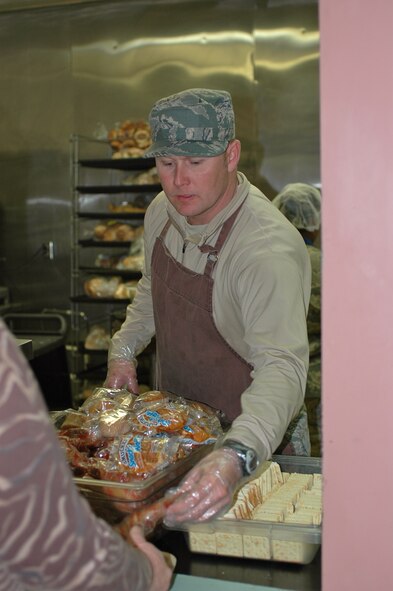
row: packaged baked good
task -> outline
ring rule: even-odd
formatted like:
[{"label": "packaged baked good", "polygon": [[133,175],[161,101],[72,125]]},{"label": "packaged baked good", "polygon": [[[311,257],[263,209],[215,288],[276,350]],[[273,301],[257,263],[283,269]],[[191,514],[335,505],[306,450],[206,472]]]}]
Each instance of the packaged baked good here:
[{"label": "packaged baked good", "polygon": [[85,339],[84,345],[86,349],[91,350],[108,350],[110,345],[111,337],[108,331],[103,326],[95,325],[89,331]]},{"label": "packaged baked good", "polygon": [[127,299],[132,300],[135,295],[137,286],[137,281],[125,281],[127,282],[120,283],[116,289],[113,297],[119,299]]},{"label": "packaged baked good", "polygon": [[138,255],[127,255],[120,257],[115,266],[116,269],[121,270],[127,270],[140,272],[143,270],[144,262],[144,254],[140,254]]},{"label": "packaged baked good", "polygon": [[[223,433],[217,416],[210,412],[202,416],[200,411],[196,413],[192,402],[168,392],[155,390],[146,392],[138,396],[123,389],[110,389],[102,387],[94,390],[77,411],[72,409],[63,412],[63,420],[57,423],[59,436],[66,451],[70,464],[79,474],[83,472],[97,478],[108,478],[121,481],[131,473],[122,465],[118,465],[119,473],[116,477],[116,462],[123,463],[116,454],[120,453],[121,445],[125,449],[124,439],[128,439],[130,448],[137,442],[144,445],[140,448],[150,454],[144,469],[144,477],[155,473],[170,456],[171,460],[189,455],[194,448],[214,441]],[[139,461],[138,478],[142,475]],[[150,471],[145,471],[148,462]],[[167,442],[164,447],[163,441]]]},{"label": "packaged baked good", "polygon": [[95,277],[92,277],[84,282],[84,290],[86,295],[93,298],[110,298],[115,296],[116,291],[121,284],[121,278],[116,276],[112,277],[104,277],[99,276]]}]

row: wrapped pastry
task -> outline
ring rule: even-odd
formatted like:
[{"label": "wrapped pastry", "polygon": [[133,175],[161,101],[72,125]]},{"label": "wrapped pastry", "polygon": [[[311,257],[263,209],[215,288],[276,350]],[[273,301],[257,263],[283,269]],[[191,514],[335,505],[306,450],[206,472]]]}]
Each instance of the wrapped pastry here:
[{"label": "wrapped pastry", "polygon": [[222,433],[217,414],[205,405],[200,405],[166,391],[150,390],[139,395],[133,394],[124,389],[112,389],[98,386],[77,410],[71,409],[57,413],[54,419],[58,428],[58,435],[70,466],[75,476],[87,476],[91,478],[108,481],[101,489],[109,497],[117,510],[126,513],[133,511],[132,501],[139,499],[140,492],[132,487],[112,486],[108,483],[129,483],[137,480],[144,480],[156,474],[172,463],[187,457],[195,447],[214,442]]},{"label": "wrapped pastry", "polygon": [[84,345],[86,349],[91,350],[108,350],[109,348],[111,337],[105,328],[101,326],[93,326],[86,337]]},{"label": "wrapped pastry", "polygon": [[142,271],[144,263],[144,255],[143,254],[139,255],[132,255],[124,256],[120,258],[116,265],[116,269],[123,270]]},{"label": "wrapped pastry", "polygon": [[115,291],[113,296],[114,298],[123,299],[128,299],[132,300],[135,295],[137,286],[137,282],[135,281],[130,281],[119,284]]},{"label": "wrapped pastry", "polygon": [[[172,394],[166,391],[156,390],[150,390],[139,395],[136,400],[134,405],[134,409],[138,410],[154,407],[158,405],[163,406],[167,404],[170,400],[174,400],[175,398]],[[176,399],[179,400],[179,398]]]},{"label": "wrapped pastry", "polygon": [[113,473],[123,472],[122,481],[129,480],[133,478],[143,478],[165,467],[170,463],[175,460],[179,449],[179,439],[165,435],[161,436],[148,436],[141,434],[129,434],[125,436],[115,439],[108,449],[107,461],[103,475],[108,480],[117,480],[117,476],[113,477]]},{"label": "wrapped pastry", "polygon": [[96,267],[104,269],[111,269],[116,268],[117,263],[118,264],[121,257],[120,256],[116,256],[104,254],[100,253],[101,254],[98,254],[95,260],[94,265]]},{"label": "wrapped pastry", "polygon": [[125,389],[110,389],[102,387],[103,388],[96,388],[93,392],[83,403],[79,408],[79,412],[83,412],[90,417],[101,413],[105,411],[120,407],[125,407],[128,411],[132,408],[137,396]]},{"label": "wrapped pastry", "polygon": [[138,432],[152,434],[165,432],[170,433],[181,430],[187,424],[188,416],[188,411],[186,406],[182,404],[167,406],[152,407],[135,412],[134,416],[130,417],[130,424],[132,429]]},{"label": "wrapped pastry", "polygon": [[84,290],[86,295],[93,298],[101,298],[114,297],[117,290],[121,283],[121,279],[115,276],[113,277],[93,277],[89,279],[84,282]]}]

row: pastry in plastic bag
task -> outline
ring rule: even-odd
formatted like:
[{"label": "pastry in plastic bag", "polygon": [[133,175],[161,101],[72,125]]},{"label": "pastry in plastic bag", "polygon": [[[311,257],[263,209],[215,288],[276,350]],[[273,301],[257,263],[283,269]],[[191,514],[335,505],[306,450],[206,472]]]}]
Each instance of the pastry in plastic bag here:
[{"label": "pastry in plastic bag", "polygon": [[132,408],[137,396],[124,389],[96,388],[90,396],[84,401],[79,410],[91,417],[91,416],[99,414],[109,410],[112,410],[120,406],[128,410]]},{"label": "pastry in plastic bag", "polygon": [[130,424],[132,429],[138,432],[155,433],[168,432],[170,433],[178,431],[186,425],[188,418],[188,411],[186,406],[182,404],[175,404],[170,407],[161,405],[156,407],[152,407],[137,411],[130,419]]},{"label": "pastry in plastic bag", "polygon": [[121,283],[121,279],[118,277],[92,277],[84,282],[84,290],[86,295],[93,298],[109,298],[114,297],[116,291]]},{"label": "pastry in plastic bag", "polygon": [[102,326],[96,325],[91,328],[85,340],[84,345],[86,349],[91,350],[108,350],[110,345],[111,337],[108,331]]},{"label": "pastry in plastic bag", "polygon": [[[107,461],[101,475],[103,479],[119,481],[119,474],[122,473],[120,480],[123,482],[127,482],[135,478],[145,478],[157,469],[162,469],[177,458],[179,451],[180,443],[179,439],[164,434],[152,436],[146,436],[142,434],[129,434],[115,439],[107,449],[105,458]],[[98,454],[102,457],[104,456],[102,449]]]},{"label": "pastry in plastic bag", "polygon": [[101,491],[109,497],[114,508],[124,514],[135,510],[134,501],[139,501],[139,488],[119,486],[115,484],[143,482],[159,473],[169,466],[189,456],[195,448],[214,442],[223,433],[217,413],[208,407],[194,403],[172,393],[158,390],[151,390],[139,395],[131,394],[128,390],[97,387],[78,410],[70,409],[56,413],[53,419],[70,467],[75,476],[91,478],[104,481]]}]

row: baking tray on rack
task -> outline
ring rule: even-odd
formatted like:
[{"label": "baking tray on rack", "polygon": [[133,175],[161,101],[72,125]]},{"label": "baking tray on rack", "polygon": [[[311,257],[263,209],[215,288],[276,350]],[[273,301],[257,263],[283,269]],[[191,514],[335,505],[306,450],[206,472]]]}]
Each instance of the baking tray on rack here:
[{"label": "baking tray on rack", "polygon": [[97,168],[125,170],[143,170],[151,168],[155,166],[155,157],[139,157],[137,158],[124,158],[118,159],[114,158],[98,159],[80,159],[79,164],[84,167]]}]

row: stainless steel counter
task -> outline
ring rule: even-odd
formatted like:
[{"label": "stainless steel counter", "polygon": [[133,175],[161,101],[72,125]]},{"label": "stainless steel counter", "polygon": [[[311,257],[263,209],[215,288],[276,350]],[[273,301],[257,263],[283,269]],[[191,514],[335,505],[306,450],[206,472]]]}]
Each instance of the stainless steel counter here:
[{"label": "stainless steel counter", "polygon": [[16,338],[16,342],[18,346],[24,354],[27,359],[30,360],[33,358],[33,344],[31,339],[23,338]]},{"label": "stainless steel counter", "polygon": [[17,343],[22,349],[28,360],[31,360],[54,350],[64,345],[64,337],[49,335],[29,335],[23,336],[23,335],[16,338]]}]

